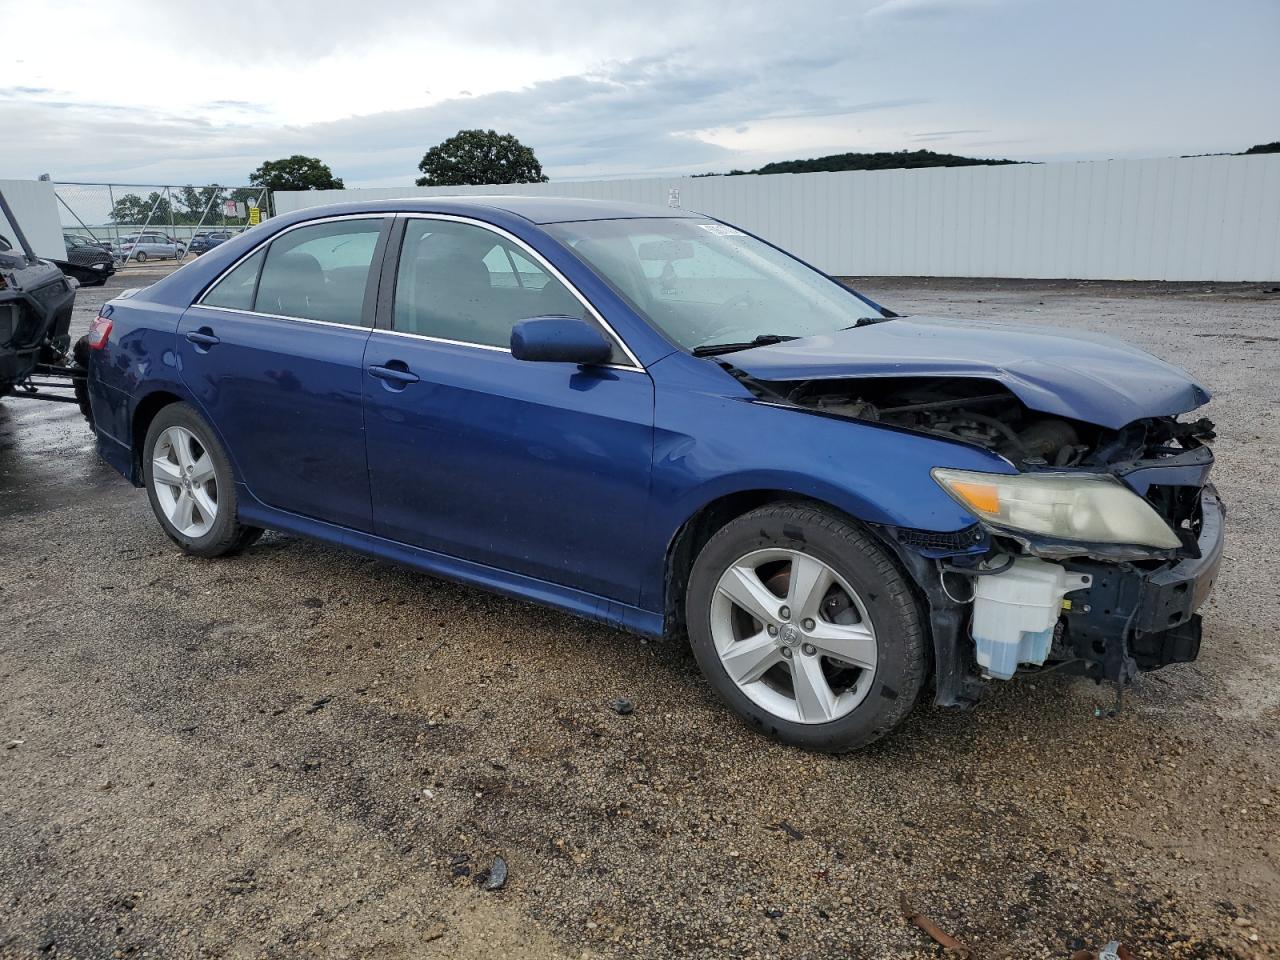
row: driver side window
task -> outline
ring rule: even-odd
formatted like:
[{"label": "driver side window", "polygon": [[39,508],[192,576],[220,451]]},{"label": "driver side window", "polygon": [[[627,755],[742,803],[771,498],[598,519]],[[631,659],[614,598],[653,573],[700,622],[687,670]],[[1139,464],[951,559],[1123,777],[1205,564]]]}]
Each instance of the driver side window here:
[{"label": "driver side window", "polygon": [[529,258],[521,249],[487,228],[453,221],[414,218],[408,221],[399,260],[393,308],[393,330],[457,342],[505,348],[509,347],[512,328],[520,320],[541,316],[568,316],[590,320],[588,309],[561,281]]}]

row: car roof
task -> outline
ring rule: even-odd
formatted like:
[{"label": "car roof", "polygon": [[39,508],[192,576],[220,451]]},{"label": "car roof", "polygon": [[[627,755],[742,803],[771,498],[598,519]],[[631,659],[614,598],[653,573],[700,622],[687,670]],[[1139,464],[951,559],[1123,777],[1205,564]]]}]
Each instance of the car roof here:
[{"label": "car roof", "polygon": [[[410,197],[346,204],[341,206],[360,208],[367,211],[423,212],[472,214],[485,210],[498,210],[521,217],[537,224],[599,220],[645,218],[685,218],[701,216],[692,212],[670,207],[633,203],[565,197],[480,195],[464,196]],[[309,208],[312,213],[318,208]]]}]

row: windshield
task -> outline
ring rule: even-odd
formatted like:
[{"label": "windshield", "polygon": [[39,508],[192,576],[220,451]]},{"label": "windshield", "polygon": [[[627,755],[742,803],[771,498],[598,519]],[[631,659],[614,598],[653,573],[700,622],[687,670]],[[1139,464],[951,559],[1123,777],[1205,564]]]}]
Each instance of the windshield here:
[{"label": "windshield", "polygon": [[883,313],[855,293],[778,250],[735,229],[710,220],[695,218],[645,218],[575,222],[547,225],[547,231],[569,246],[653,325],[686,350],[710,350],[718,345],[743,345],[824,334],[858,325],[860,321],[885,319]]}]

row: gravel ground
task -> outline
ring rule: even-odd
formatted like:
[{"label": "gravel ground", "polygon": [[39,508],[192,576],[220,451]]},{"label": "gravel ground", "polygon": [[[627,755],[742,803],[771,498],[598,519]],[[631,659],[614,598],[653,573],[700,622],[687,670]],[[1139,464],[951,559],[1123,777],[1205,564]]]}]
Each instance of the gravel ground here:
[{"label": "gravel ground", "polygon": [[[901,917],[899,894],[989,958],[1058,958],[1120,938],[1142,957],[1254,957],[1280,954],[1280,606],[1273,576],[1280,547],[1280,291],[1272,288],[876,279],[862,286],[898,310],[1017,320],[1115,333],[1188,368],[1216,390],[1218,484],[1231,509],[1228,555],[1206,622],[1201,660],[1142,677],[1116,720],[1094,719],[1110,692],[1058,674],[1002,685],[972,714],[920,707],[897,735],[857,755],[834,759],[786,749],[747,731],[714,700],[683,647],[656,643],[293,537],[270,535],[238,559],[203,562],[178,555],[151,517],[146,498],[98,461],[75,407],[7,399],[0,409],[0,957],[938,957],[941,951]],[[487,891],[473,881],[500,854],[510,867],[505,887]],[[82,289],[76,330],[84,329],[105,292]],[[627,717],[609,709],[617,696],[636,704]],[[104,296],[139,281],[114,277]]]}]

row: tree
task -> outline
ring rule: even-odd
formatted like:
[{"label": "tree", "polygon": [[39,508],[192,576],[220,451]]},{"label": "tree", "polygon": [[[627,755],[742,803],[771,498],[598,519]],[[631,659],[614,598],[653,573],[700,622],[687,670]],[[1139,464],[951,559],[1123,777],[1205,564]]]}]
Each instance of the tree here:
[{"label": "tree", "polygon": [[906,169],[945,166],[1005,165],[1018,162],[1004,159],[973,158],[921,149],[914,151],[907,151],[864,153],[846,153],[808,159],[775,162],[764,165],[754,172],[760,174],[797,173],[856,170]]},{"label": "tree", "polygon": [[146,220],[150,207],[141,197],[135,194],[125,194],[115,201],[110,214],[111,222],[118,224],[140,224]]},{"label": "tree", "polygon": [[334,177],[329,167],[316,158],[299,155],[294,155],[275,161],[266,161],[249,176],[249,183],[272,191],[283,190],[304,190],[343,189],[343,179]]},{"label": "tree", "polygon": [[1255,145],[1244,152],[1247,155],[1274,153],[1280,153],[1280,141]]},{"label": "tree", "polygon": [[178,189],[176,199],[178,204],[182,209],[180,222],[197,223],[206,212],[215,213],[223,195],[223,189],[217,185],[198,188],[188,185]]},{"label": "tree", "polygon": [[493,130],[472,129],[462,131],[427,151],[417,167],[425,175],[416,179],[418,186],[451,185],[475,185],[548,182],[532,149],[523,145],[511,134],[498,134]]},{"label": "tree", "polygon": [[146,199],[134,194],[126,194],[116,200],[110,214],[110,219],[116,224],[142,225],[148,223],[157,227],[170,222],[171,205],[159,191],[153,191]]}]

